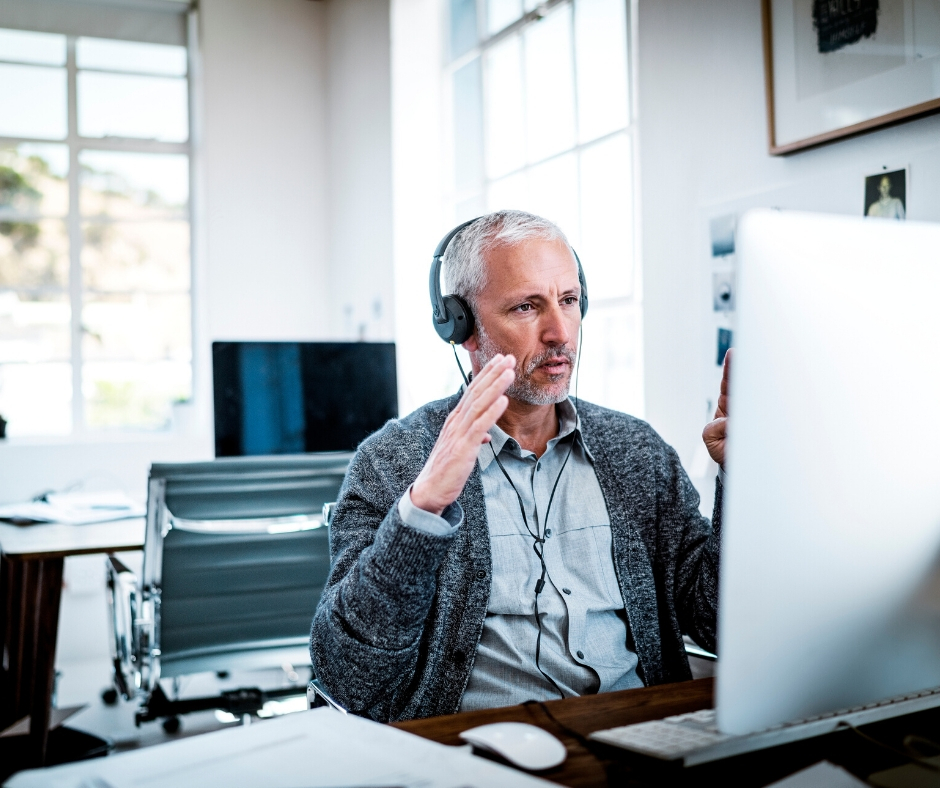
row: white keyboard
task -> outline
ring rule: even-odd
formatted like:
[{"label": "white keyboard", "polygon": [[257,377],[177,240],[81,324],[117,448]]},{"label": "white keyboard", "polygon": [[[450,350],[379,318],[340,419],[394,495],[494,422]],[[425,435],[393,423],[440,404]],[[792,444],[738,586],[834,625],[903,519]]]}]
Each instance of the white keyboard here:
[{"label": "white keyboard", "polygon": [[781,724],[765,730],[743,735],[726,734],[717,729],[715,710],[710,709],[594,732],[589,738],[610,745],[664,760],[682,760],[686,766],[702,763],[829,733],[843,727],[846,722],[861,725],[940,706],[940,688],[934,688],[839,711],[825,713],[812,718]]},{"label": "white keyboard", "polygon": [[715,709],[708,709],[691,713],[599,731],[591,735],[591,739],[666,760],[677,759],[690,752],[714,745],[735,737],[721,733],[715,725],[716,719]]}]

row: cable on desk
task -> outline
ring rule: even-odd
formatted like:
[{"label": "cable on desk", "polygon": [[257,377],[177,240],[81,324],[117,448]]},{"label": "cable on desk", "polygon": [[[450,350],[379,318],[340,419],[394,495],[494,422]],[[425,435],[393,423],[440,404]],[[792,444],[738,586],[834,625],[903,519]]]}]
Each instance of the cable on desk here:
[{"label": "cable on desk", "polygon": [[527,700],[521,705],[526,706],[538,706],[547,717],[564,733],[576,740],[598,763],[604,770],[609,785],[615,785],[621,782],[622,775],[617,771],[620,767],[618,763],[601,755],[598,751],[597,745],[582,734],[566,725],[556,718],[543,701],[535,700]]},{"label": "cable on desk", "polygon": [[923,737],[910,735],[904,738],[905,750],[881,741],[865,733],[848,721],[842,720],[838,725],[852,731],[864,740],[905,759],[925,769],[936,772],[940,772],[940,765],[932,763],[917,755],[911,753],[912,745],[915,741],[921,741],[937,747],[935,743]]}]

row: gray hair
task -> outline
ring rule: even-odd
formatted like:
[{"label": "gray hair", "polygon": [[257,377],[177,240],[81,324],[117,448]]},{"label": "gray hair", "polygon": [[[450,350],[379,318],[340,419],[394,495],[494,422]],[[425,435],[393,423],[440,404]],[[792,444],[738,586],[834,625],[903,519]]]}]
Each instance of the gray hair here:
[{"label": "gray hair", "polygon": [[448,292],[462,297],[475,309],[475,299],[486,285],[486,272],[485,257],[488,252],[500,246],[510,246],[532,239],[549,240],[562,240],[570,247],[567,238],[560,228],[551,221],[532,214],[517,210],[500,210],[484,216],[459,232],[451,241],[443,258],[445,281]]}]

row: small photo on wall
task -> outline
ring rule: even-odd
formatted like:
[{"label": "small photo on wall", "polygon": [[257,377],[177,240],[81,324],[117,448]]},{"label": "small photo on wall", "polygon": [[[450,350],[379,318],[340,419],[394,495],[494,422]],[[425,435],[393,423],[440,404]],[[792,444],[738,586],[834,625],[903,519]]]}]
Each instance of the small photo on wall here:
[{"label": "small photo on wall", "polygon": [[865,216],[872,217],[900,220],[906,219],[906,170],[902,169],[894,171],[880,173],[865,178]]},{"label": "small photo on wall", "polygon": [[713,258],[733,254],[735,250],[735,233],[736,217],[733,213],[712,219],[710,223],[710,235],[712,254]]}]

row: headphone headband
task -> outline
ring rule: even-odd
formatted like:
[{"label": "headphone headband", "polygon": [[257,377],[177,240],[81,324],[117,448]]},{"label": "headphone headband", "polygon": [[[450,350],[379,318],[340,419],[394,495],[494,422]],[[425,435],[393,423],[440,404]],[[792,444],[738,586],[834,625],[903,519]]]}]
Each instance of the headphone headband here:
[{"label": "headphone headband", "polygon": [[[456,295],[443,295],[441,284],[441,276],[442,260],[450,243],[457,234],[483,217],[477,217],[464,222],[453,229],[440,241],[435,250],[429,276],[429,290],[433,314],[433,324],[436,331],[443,340],[454,345],[463,343],[474,333],[474,317],[469,305],[464,299]],[[586,315],[588,307],[588,295],[586,281],[580,259],[576,251],[569,245],[577,263],[579,283],[581,288],[579,306],[582,321]]]}]

